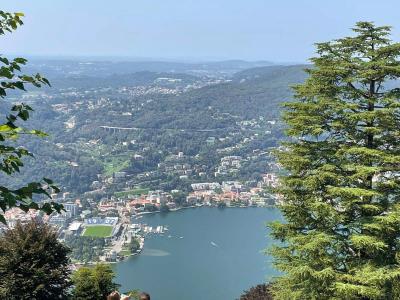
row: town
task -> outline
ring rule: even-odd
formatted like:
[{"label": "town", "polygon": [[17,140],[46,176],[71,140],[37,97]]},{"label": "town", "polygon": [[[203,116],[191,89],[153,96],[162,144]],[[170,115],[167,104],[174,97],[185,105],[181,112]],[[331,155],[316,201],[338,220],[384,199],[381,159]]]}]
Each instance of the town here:
[{"label": "town", "polygon": [[[147,236],[155,234],[165,235],[169,228],[163,224],[151,227],[143,222],[141,216],[150,213],[167,213],[182,209],[209,206],[221,209],[225,208],[273,206],[280,203],[280,196],[275,191],[282,168],[275,160],[273,153],[282,134],[282,124],[276,117],[276,112],[261,117],[258,111],[247,116],[237,113],[239,102],[233,103],[231,112],[224,112],[221,107],[214,105],[196,107],[195,101],[187,107],[189,113],[179,111],[180,104],[163,120],[164,112],[173,102],[183,98],[200,96],[209,89],[224,87],[232,82],[232,78],[223,73],[204,72],[199,75],[167,73],[160,74],[148,72],[117,77],[121,84],[108,78],[105,86],[102,78],[94,82],[88,79],[73,83],[61,83],[58,87],[37,92],[29,92],[22,95],[25,102],[36,106],[42,114],[32,118],[32,123],[50,133],[45,143],[27,145],[37,154],[29,174],[21,174],[30,178],[37,176],[36,166],[40,166],[40,172],[49,176],[60,184],[61,192],[52,194],[52,200],[64,205],[64,212],[47,215],[34,211],[24,214],[14,208],[5,213],[8,226],[13,227],[17,220],[23,221],[32,218],[39,218],[55,227],[60,239],[72,249],[71,258],[74,264],[93,263],[100,261],[115,262],[141,252]],[[43,161],[41,152],[50,154]],[[238,84],[245,84],[247,79],[240,79]],[[19,94],[9,99],[17,101]],[[157,117],[152,117],[158,109]]]},{"label": "town", "polygon": [[[140,218],[142,214],[159,212],[164,213],[186,208],[194,208],[204,206],[214,206],[220,208],[230,207],[271,206],[279,202],[279,196],[271,191],[277,186],[278,178],[274,173],[268,173],[263,176],[261,181],[254,187],[236,181],[210,182],[195,183],[191,184],[192,192],[188,193],[183,202],[177,203],[176,198],[180,191],[176,190],[166,192],[161,190],[149,191],[141,189],[120,192],[120,197],[102,198],[99,203],[90,198],[74,199],[66,192],[61,195],[53,194],[53,199],[63,204],[65,211],[60,214],[54,213],[49,216],[34,210],[25,213],[16,208],[6,211],[5,216],[8,226],[12,228],[18,221],[23,221],[38,217],[57,228],[60,239],[66,242],[88,237],[105,240],[101,243],[101,247],[95,254],[90,256],[90,260],[82,259],[72,259],[76,263],[92,263],[96,261],[104,261],[113,262],[123,259],[128,256],[140,253],[144,245],[145,237],[150,234],[164,234],[168,228],[162,225],[153,228],[141,222]],[[113,177],[121,178],[124,174],[116,173]]]}]

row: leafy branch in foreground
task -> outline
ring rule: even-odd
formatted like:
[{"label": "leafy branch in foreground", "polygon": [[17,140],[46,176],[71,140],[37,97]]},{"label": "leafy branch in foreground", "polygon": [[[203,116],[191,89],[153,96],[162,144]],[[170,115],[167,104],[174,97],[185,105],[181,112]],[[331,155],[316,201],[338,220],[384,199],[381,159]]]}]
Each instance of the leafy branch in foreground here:
[{"label": "leafy branch in foreground", "polygon": [[[29,130],[19,124],[28,120],[33,109],[30,106],[23,103],[19,103],[12,106],[11,111],[3,120],[0,124],[0,171],[11,177],[15,172],[20,172],[20,168],[24,166],[23,158],[27,156],[33,157],[33,154],[23,147],[13,146],[21,135],[31,135],[39,137],[43,137],[47,134],[38,130]],[[0,207],[3,213],[8,209],[14,207],[18,207],[26,212],[30,209],[41,210],[48,214],[54,211],[60,212],[63,206],[52,201],[43,204],[39,204],[33,201],[34,195],[42,195],[49,198],[52,192],[60,192],[50,179],[44,178],[41,182],[31,182],[20,188],[14,189],[4,186],[0,186]],[[26,86],[29,85],[40,88],[43,85],[50,85],[49,81],[45,78],[38,74],[32,76],[21,73],[21,66],[25,65],[27,60],[23,58],[15,58],[10,60],[0,54],[0,98],[5,98],[9,90],[19,90],[26,91]],[[22,13],[9,13],[0,11],[0,35],[3,35],[7,32],[11,32],[24,23],[21,21]],[[0,213],[0,222],[6,223],[4,215]],[[5,101],[1,101],[1,105],[6,106],[9,104]]]}]

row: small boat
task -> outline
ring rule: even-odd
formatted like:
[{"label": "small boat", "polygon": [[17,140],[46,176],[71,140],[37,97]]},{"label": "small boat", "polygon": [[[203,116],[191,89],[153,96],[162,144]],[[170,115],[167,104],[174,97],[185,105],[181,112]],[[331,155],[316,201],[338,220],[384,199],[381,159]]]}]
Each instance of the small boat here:
[{"label": "small boat", "polygon": [[178,238],[182,239],[185,237],[182,236]]},{"label": "small boat", "polygon": [[219,246],[214,242],[210,241],[212,242],[210,242],[212,246],[217,247]]}]

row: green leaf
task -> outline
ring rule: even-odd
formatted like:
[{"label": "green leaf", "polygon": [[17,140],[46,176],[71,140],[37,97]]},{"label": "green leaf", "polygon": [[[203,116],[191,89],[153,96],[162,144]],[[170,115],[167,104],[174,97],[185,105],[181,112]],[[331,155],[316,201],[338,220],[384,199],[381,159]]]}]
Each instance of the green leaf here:
[{"label": "green leaf", "polygon": [[16,82],[15,81],[14,86],[21,90],[25,90],[25,88],[23,82],[17,81],[19,82]]},{"label": "green leaf", "polygon": [[50,185],[54,183],[53,182],[52,180],[47,178],[43,178],[43,182],[44,181],[48,184]]},{"label": "green leaf", "polygon": [[0,124],[0,132],[5,132],[13,130],[13,129],[10,125],[6,124],[2,124],[1,126]]}]

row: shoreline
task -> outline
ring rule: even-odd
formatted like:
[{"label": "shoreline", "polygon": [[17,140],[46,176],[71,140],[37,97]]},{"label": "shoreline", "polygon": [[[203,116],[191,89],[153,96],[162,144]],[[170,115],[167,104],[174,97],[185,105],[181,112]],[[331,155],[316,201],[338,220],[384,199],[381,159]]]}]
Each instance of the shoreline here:
[{"label": "shoreline", "polygon": [[[173,209],[170,209],[170,210],[166,212],[162,212],[158,210],[157,211],[145,212],[141,212],[136,214],[135,217],[140,216],[151,214],[160,213],[166,213],[178,211],[182,209],[193,208],[197,208],[205,206],[203,205],[201,206],[193,206],[181,207]],[[212,207],[211,205],[210,207]]]},{"label": "shoreline", "polygon": [[202,204],[204,205],[198,205],[200,206],[195,205],[183,207],[179,207],[174,209],[170,209],[169,211],[165,212],[158,211],[146,212],[141,212],[136,214],[135,217],[140,216],[151,214],[162,213],[168,213],[178,211],[183,209],[194,208],[199,208],[206,207],[223,209],[227,208],[275,208],[278,206],[276,205],[254,206],[227,206],[220,208],[216,205],[206,205]]},{"label": "shoreline", "polygon": [[[70,264],[73,266],[77,267],[77,268],[85,266],[91,266],[95,265],[99,263],[110,264],[116,264],[120,262],[124,261],[134,256],[141,254],[144,248],[145,237],[143,234],[142,239],[143,237],[143,242],[141,245],[141,247],[138,252],[132,253],[129,255],[124,256],[121,260],[113,261],[93,261],[85,263],[81,262],[77,262]],[[167,213],[179,211],[183,209],[185,209],[194,208],[194,209],[206,207],[214,208],[218,208],[216,205],[206,205],[202,204],[204,205],[194,205],[185,207],[181,207],[169,210],[168,212],[155,211],[149,212],[141,212],[137,214],[133,217],[137,217],[159,213]],[[222,208],[218,209],[239,208],[275,208],[278,206],[276,205],[267,205],[265,206],[226,206]]]}]

